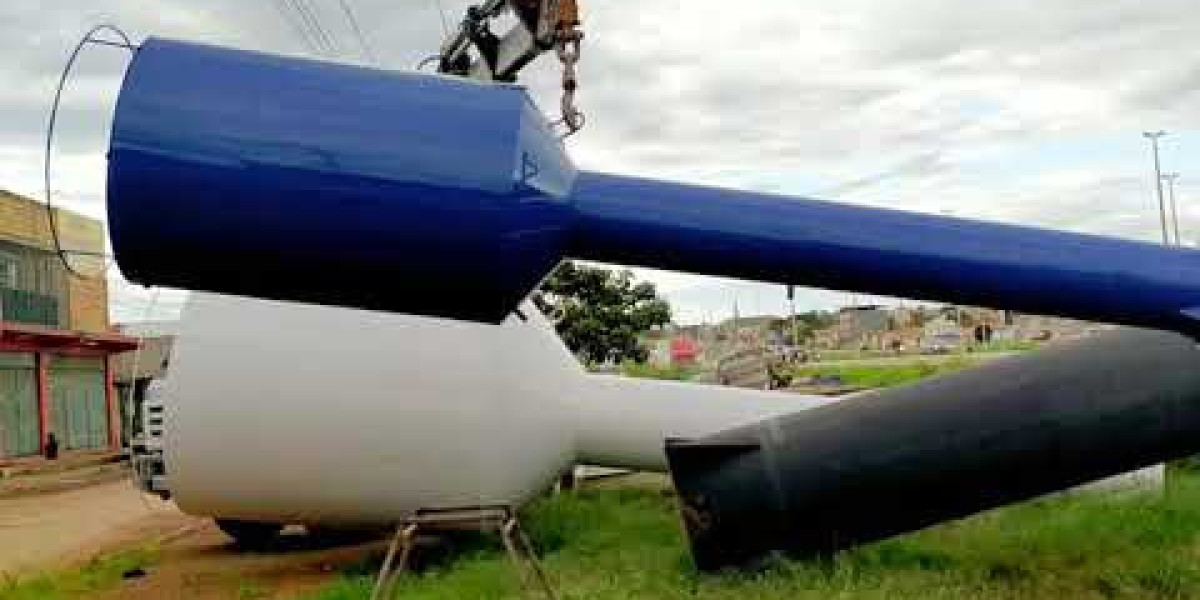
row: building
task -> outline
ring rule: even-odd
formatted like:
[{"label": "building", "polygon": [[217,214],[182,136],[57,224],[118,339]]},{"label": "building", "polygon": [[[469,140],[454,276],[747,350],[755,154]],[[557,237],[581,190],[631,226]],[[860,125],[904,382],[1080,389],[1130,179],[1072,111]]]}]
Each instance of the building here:
[{"label": "building", "polygon": [[692,366],[698,364],[700,352],[700,347],[698,343],[695,339],[688,335],[682,333],[677,335],[671,340],[670,349],[671,363],[676,366]]},{"label": "building", "polygon": [[877,350],[880,346],[880,334],[892,329],[891,315],[885,308],[878,306],[853,306],[843,308],[838,311],[837,320],[834,325],[824,330],[814,332],[814,344],[820,349]]},{"label": "building", "polygon": [[136,347],[133,339],[109,331],[107,285],[104,275],[105,233],[101,222],[69,211],[56,210],[55,215],[61,248],[74,251],[66,256],[80,276],[70,274],[56,253],[44,204],[0,190],[0,460],[43,453],[52,435],[61,451],[115,448],[119,442],[120,422],[116,406],[110,355]]},{"label": "building", "polygon": [[924,334],[923,327],[905,327],[879,332],[872,335],[872,348],[881,352],[904,353],[918,352],[921,348],[921,344]]}]

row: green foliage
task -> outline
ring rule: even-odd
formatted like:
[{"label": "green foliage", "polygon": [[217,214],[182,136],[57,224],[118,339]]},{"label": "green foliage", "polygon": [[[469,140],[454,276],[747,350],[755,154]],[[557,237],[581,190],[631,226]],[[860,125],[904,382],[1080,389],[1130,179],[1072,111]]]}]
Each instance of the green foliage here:
[{"label": "green foliage", "polygon": [[629,377],[683,381],[691,379],[696,373],[696,369],[673,365],[660,367],[645,363],[639,363],[631,361],[627,361],[621,364],[621,373]]},{"label": "green foliage", "polygon": [[792,381],[801,381],[815,376],[826,377],[839,377],[846,385],[864,388],[882,388],[914,382],[930,376],[960,370],[973,364],[970,360],[959,358],[946,361],[935,362],[918,361],[914,363],[873,366],[865,366],[853,365],[795,369]]},{"label": "green foliage", "polygon": [[[1165,495],[1077,495],[1052,497],[994,511],[848,551],[828,561],[775,560],[764,571],[699,574],[692,567],[672,498],[658,490],[630,489],[584,490],[541,500],[526,510],[525,524],[543,557],[543,564],[562,598],[595,599],[702,600],[794,600],[838,598],[903,599],[946,598],[1010,599],[1025,598],[1099,599],[1147,598],[1176,599],[1200,597],[1200,564],[1196,560],[1200,537],[1200,475],[1175,474]],[[419,600],[460,598],[521,599],[518,575],[496,543],[458,556],[450,562],[402,580],[395,598]],[[355,573],[343,578],[309,600],[357,600],[369,597],[370,575]]]},{"label": "green foliage", "polygon": [[84,594],[98,592],[114,587],[122,580],[125,573],[135,569],[145,569],[159,560],[157,548],[147,546],[95,558],[77,569],[42,573],[35,576],[8,580],[0,584],[0,600],[66,600],[76,598]]},{"label": "green foliage", "polygon": [[572,351],[591,363],[622,362],[628,360],[644,362],[648,354],[638,341],[638,334],[670,322],[671,312],[668,303],[659,297],[653,283],[635,282],[631,270],[614,271],[602,268],[578,265],[565,260],[546,280],[534,298],[535,303],[553,321],[560,336]]}]

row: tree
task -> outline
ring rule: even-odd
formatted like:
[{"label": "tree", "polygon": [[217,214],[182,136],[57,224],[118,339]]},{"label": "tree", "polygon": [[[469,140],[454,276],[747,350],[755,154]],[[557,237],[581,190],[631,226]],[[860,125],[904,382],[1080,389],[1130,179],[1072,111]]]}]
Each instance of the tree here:
[{"label": "tree", "polygon": [[533,299],[536,305],[554,322],[558,332],[571,351],[591,363],[620,362],[627,360],[644,361],[648,352],[638,343],[638,335],[654,327],[668,324],[672,318],[669,304],[659,297],[654,285],[648,282],[635,282],[632,272],[627,270],[615,271],[603,268],[578,265],[566,260],[545,280]]}]

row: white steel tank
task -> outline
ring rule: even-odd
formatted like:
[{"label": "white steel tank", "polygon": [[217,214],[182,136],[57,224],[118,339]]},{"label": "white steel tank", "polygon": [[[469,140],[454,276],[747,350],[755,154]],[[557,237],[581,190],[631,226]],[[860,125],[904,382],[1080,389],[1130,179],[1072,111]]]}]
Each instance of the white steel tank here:
[{"label": "white steel tank", "polygon": [[172,495],[184,512],[221,518],[280,523],[390,523],[421,509],[520,504],[552,484],[563,470],[578,462],[617,467],[665,470],[664,438],[695,437],[769,416],[825,404],[827,398],[586,374],[537,309],[527,304],[499,325],[198,293],[193,293],[186,308],[166,387],[165,462]]}]

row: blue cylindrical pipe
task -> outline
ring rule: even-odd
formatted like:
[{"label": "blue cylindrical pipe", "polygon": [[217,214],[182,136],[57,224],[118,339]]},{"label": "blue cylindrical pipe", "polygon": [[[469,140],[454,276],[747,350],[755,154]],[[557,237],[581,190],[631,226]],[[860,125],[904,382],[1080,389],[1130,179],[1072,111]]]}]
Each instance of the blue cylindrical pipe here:
[{"label": "blue cylindrical pipe", "polygon": [[152,38],[143,44],[132,62],[119,100],[110,149],[108,204],[114,251],[124,274],[135,282],[261,297],[499,322],[563,256],[718,275],[1004,308],[1195,333],[1200,301],[1200,252],[1108,238],[579,171],[521,88],[480,84],[430,75],[382,71]]},{"label": "blue cylindrical pipe", "polygon": [[594,173],[580,173],[572,195],[577,218],[569,255],[602,261],[773,282],[794,282],[812,286],[983,306],[1182,331],[1197,331],[1194,310],[1200,307],[1200,252],[1118,239],[813,200]]}]

